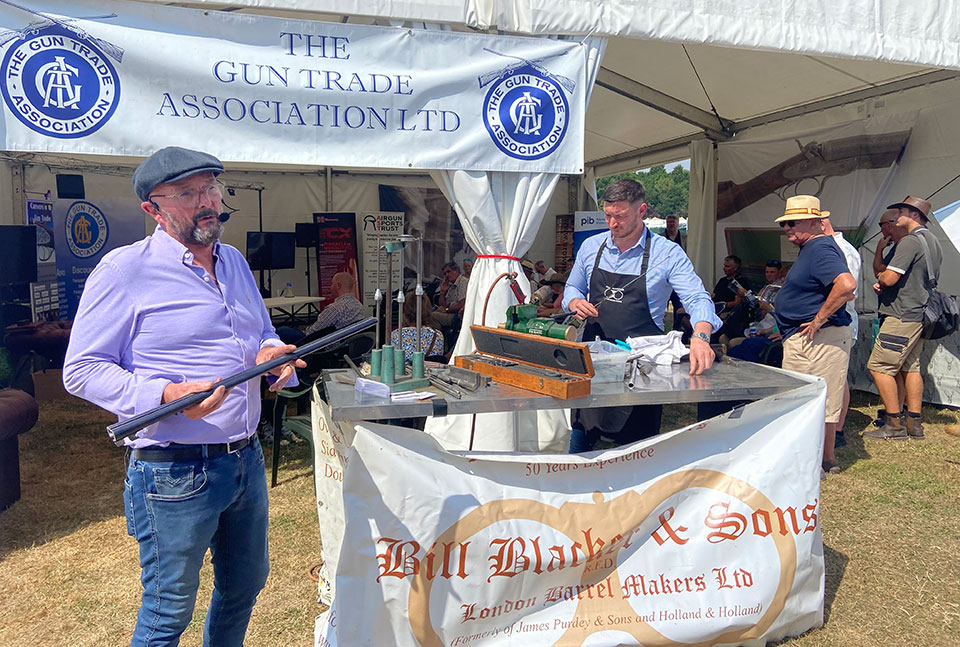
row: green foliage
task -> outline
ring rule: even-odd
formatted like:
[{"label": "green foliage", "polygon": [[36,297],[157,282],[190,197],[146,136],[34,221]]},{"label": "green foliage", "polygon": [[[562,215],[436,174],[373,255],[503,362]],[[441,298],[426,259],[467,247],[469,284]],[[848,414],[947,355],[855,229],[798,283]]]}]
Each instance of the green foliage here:
[{"label": "green foliage", "polygon": [[598,198],[600,198],[607,186],[620,179],[629,178],[641,182],[646,190],[647,202],[652,211],[651,215],[662,217],[673,215],[680,217],[686,217],[688,213],[689,195],[689,171],[678,165],[668,173],[664,165],[657,165],[645,171],[628,172],[598,179],[596,185]]}]

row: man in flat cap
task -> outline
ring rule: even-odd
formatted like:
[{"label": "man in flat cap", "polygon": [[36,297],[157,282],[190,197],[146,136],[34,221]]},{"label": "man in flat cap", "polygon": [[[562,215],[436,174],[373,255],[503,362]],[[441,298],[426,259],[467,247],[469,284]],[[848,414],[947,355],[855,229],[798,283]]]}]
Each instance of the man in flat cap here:
[{"label": "man in flat cap", "polygon": [[[224,169],[215,156],[172,146],[154,153],[136,169],[132,180],[143,210],[159,224],[153,234],[138,242],[107,253],[90,274],[81,297],[64,364],[64,383],[68,391],[117,414],[122,421],[188,394],[213,388],[216,381],[295,349],[278,339],[245,259],[235,248],[219,243],[222,189],[216,178]],[[144,591],[131,645],[176,645],[193,614],[201,565],[209,547],[214,570],[214,588],[204,631],[204,645],[242,646],[252,609],[269,571],[267,544],[267,496],[263,454],[255,433],[261,407],[257,382],[247,382],[227,391],[221,385],[205,400],[126,439],[129,460],[123,497],[128,533],[138,541]],[[275,369],[271,389],[277,390],[294,377],[292,364]]]},{"label": "man in flat cap", "polygon": [[[936,237],[926,227],[931,207],[930,201],[908,195],[902,202],[891,205],[887,209],[897,209],[896,225],[908,232],[898,242],[892,257],[877,277],[879,281],[873,286],[880,299],[881,327],[867,365],[884,405],[886,421],[880,429],[863,433],[865,437],[889,440],[898,440],[910,438],[922,439],[921,411],[923,384],[920,368],[920,355],[923,347],[922,332],[922,319],[928,296],[927,285],[938,278],[942,255],[941,247]],[[907,413],[901,413],[896,377],[901,371],[904,375]]]},{"label": "man in flat cap", "polygon": [[776,219],[790,242],[801,249],[777,296],[774,314],[783,339],[783,368],[824,378],[827,387],[822,467],[825,474],[839,472],[835,454],[835,441],[842,408],[849,357],[852,341],[850,325],[852,318],[844,305],[855,296],[856,280],[850,272],[843,253],[833,238],[825,233],[819,199],[813,196],[800,195],[787,199],[784,215]]}]

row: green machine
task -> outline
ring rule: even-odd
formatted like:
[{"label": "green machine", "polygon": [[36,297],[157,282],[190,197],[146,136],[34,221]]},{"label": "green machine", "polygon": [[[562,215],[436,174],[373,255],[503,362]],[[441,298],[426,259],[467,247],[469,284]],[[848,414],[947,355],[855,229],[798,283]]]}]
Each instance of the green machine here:
[{"label": "green machine", "polygon": [[[506,321],[498,326],[503,329],[556,339],[561,339],[569,341],[575,341],[577,333],[576,326],[557,323],[553,317],[537,317],[538,306],[533,304],[521,304],[508,306],[506,313]],[[561,313],[561,316],[565,317],[571,313]]]}]

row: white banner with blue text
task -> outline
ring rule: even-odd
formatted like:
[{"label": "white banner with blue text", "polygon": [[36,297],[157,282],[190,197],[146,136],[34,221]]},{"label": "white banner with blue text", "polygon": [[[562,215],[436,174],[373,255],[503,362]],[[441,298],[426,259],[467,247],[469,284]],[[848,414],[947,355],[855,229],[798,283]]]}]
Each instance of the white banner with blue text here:
[{"label": "white banner with blue text", "polygon": [[1,148],[6,150],[145,156],[169,144],[204,150],[228,162],[265,163],[373,168],[582,173],[587,48],[581,43],[551,39],[308,21],[114,1],[0,0],[0,68],[3,100]]},{"label": "white banner with blue text", "polygon": [[316,620],[315,646],[394,645],[401,647],[547,646],[560,645],[744,645],[755,647],[817,627],[823,623],[824,567],[819,498],[825,388],[821,380],[750,405],[729,414],[627,446],[581,455],[448,453],[432,437],[411,429],[356,422],[353,440],[337,444],[327,429],[325,445],[337,463],[317,468],[335,473],[329,484],[342,483],[342,536],[335,537],[335,595],[331,608]]}]

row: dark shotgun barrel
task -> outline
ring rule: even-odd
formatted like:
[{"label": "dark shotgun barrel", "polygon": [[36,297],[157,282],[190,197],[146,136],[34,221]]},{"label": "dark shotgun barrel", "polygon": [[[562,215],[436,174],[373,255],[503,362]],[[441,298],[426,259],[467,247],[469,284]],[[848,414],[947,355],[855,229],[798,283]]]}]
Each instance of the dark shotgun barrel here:
[{"label": "dark shotgun barrel", "polygon": [[116,445],[123,445],[123,440],[144,428],[182,411],[201,402],[208,397],[221,385],[229,389],[237,385],[265,374],[279,366],[340,343],[348,338],[373,326],[376,322],[375,317],[369,317],[349,325],[330,334],[303,345],[293,352],[285,354],[219,381],[211,389],[187,395],[121,422],[107,426],[107,434]]}]

